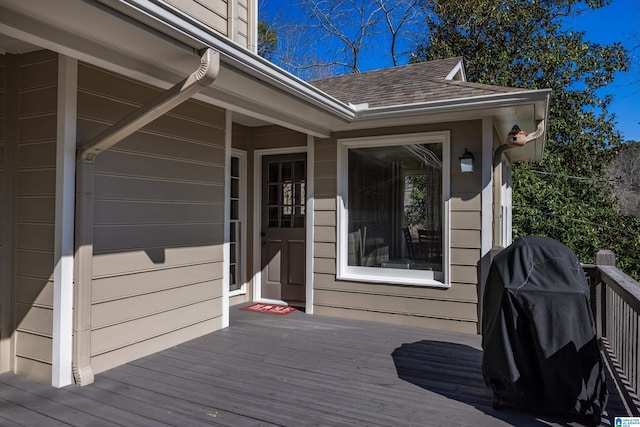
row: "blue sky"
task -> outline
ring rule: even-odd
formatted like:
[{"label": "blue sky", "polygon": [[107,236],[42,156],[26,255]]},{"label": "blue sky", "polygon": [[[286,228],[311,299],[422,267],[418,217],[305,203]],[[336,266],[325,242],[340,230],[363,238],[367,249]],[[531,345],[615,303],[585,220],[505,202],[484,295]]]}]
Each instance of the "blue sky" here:
[{"label": "blue sky", "polygon": [[626,73],[619,73],[613,83],[604,89],[602,93],[614,95],[609,111],[616,114],[617,127],[621,132],[624,140],[633,140],[640,141],[640,0],[613,0],[610,5],[602,8],[580,17],[574,17],[567,21],[567,26],[579,30],[584,30],[588,39],[595,42],[604,43],[622,42],[625,47],[630,50],[636,46],[636,50],[630,53],[633,57],[630,71]]},{"label": "blue sky", "polygon": [[[582,15],[568,18],[566,25],[567,29],[573,29],[586,32],[586,38],[591,41],[604,44],[618,41],[631,51],[632,59],[630,72],[625,73],[619,73],[613,83],[602,90],[601,94],[612,94],[613,100],[608,111],[616,115],[617,128],[622,134],[623,140],[633,140],[640,141],[640,0],[613,0],[610,5]],[[299,12],[293,0],[260,0],[262,17],[270,22],[274,16]],[[373,56],[363,63],[363,70],[378,68],[391,65],[387,64],[380,65],[380,59]]]}]

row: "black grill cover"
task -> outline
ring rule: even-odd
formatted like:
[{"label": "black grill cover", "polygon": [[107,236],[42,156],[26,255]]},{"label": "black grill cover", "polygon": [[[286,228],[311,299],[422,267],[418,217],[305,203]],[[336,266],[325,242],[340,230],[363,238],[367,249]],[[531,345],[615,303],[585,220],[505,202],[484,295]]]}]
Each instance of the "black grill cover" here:
[{"label": "black grill cover", "polygon": [[593,316],[589,304],[589,289],[584,272],[575,254],[562,243],[548,238],[531,236],[519,239],[496,256],[491,265],[483,299],[482,345],[484,350],[482,368],[485,382],[505,403],[537,410],[599,416],[605,408],[608,395],[606,388],[603,362],[599,349]]}]

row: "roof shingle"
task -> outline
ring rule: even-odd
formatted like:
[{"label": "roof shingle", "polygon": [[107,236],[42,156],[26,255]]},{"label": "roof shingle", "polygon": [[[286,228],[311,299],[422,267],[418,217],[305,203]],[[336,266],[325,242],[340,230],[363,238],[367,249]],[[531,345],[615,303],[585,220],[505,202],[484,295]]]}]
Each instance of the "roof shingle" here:
[{"label": "roof shingle", "polygon": [[344,103],[359,104],[367,103],[370,108],[423,103],[429,102],[521,91],[524,89],[479,84],[458,80],[446,80],[447,76],[462,59],[456,58],[425,62],[355,74],[350,74],[318,80],[309,82],[314,86]]}]

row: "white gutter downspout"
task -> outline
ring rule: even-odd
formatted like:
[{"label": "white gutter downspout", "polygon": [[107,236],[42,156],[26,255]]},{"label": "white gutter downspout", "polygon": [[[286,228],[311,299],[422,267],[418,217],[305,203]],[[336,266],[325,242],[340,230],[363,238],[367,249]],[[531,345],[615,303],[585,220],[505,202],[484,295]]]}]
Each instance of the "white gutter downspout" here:
[{"label": "white gutter downspout", "polygon": [[207,49],[202,56],[199,68],[184,80],[175,85],[136,111],[110,127],[85,144],[81,146],[79,150],[78,159],[90,159],[107,149],[138,130],[212,84],[218,74],[220,66],[220,54],[212,49]]},{"label": "white gutter downspout", "polygon": [[101,153],[190,98],[213,83],[217,76],[220,68],[220,53],[208,48],[201,57],[201,64],[192,74],[131,114],[121,120],[78,148],[77,158],[76,191],[76,257],[74,277],[76,285],[74,295],[74,316],[73,373],[76,384],[82,386],[90,384],[95,380],[91,364],[91,311],[92,297],[91,292],[93,245],[93,203],[94,159]]}]

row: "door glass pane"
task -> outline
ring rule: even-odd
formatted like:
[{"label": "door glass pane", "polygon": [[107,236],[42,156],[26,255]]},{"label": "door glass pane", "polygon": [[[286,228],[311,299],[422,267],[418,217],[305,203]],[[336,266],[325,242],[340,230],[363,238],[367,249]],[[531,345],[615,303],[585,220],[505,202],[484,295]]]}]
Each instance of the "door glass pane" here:
[{"label": "door glass pane", "polygon": [[268,223],[269,227],[279,227],[279,215],[278,217],[279,208],[277,207],[269,207],[268,210]]},{"label": "door glass pane", "polygon": [[270,182],[278,182],[280,176],[279,172],[279,168],[280,164],[276,162],[270,162],[268,168],[269,183]]},{"label": "door glass pane", "polygon": [[282,181],[284,182],[291,181],[292,177],[292,162],[288,161],[284,162],[283,161],[281,165],[282,177]]},{"label": "door glass pane", "polygon": [[280,186],[277,184],[269,184],[268,191],[269,192],[268,203],[270,205],[278,205],[280,202]]},{"label": "door glass pane", "polygon": [[268,218],[267,222],[269,227],[281,227],[285,228],[296,227],[304,227],[305,222],[304,219],[305,211],[304,207],[306,202],[305,184],[306,174],[305,168],[306,164],[305,161],[296,161],[285,160],[281,161],[272,161],[268,162],[269,171],[268,176],[267,190]]},{"label": "door glass pane", "polygon": [[294,162],[294,181],[301,181],[305,180],[306,176],[305,163],[304,161],[298,161]]}]

